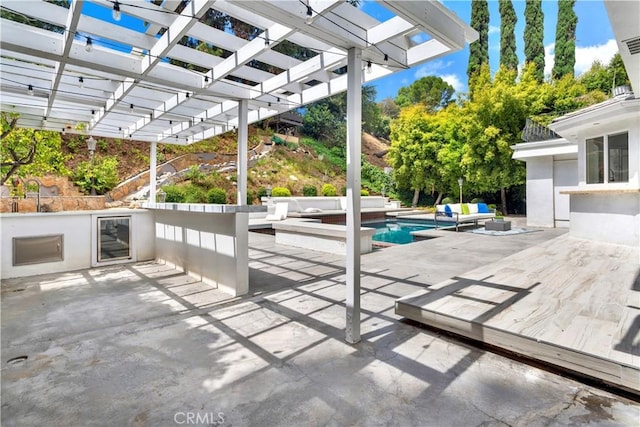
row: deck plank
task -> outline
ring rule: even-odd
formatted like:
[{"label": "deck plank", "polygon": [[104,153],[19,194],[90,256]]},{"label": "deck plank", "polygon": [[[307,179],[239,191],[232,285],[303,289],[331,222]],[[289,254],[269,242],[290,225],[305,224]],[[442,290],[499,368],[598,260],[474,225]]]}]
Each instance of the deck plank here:
[{"label": "deck plank", "polygon": [[446,280],[419,292],[396,300],[396,313],[408,318],[551,363],[619,386],[636,393],[640,393],[640,290],[636,284],[640,273],[638,248],[587,241],[563,235],[457,277]]}]

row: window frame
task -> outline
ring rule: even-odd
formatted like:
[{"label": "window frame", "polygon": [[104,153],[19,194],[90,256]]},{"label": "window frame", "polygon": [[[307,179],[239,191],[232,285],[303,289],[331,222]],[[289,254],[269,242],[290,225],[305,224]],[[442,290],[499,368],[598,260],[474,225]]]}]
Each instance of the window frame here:
[{"label": "window frame", "polygon": [[[584,181],[586,185],[598,185],[621,184],[628,184],[629,182],[629,130],[620,130],[622,131],[598,134],[585,138],[584,161]],[[610,180],[610,146],[609,144],[610,138],[626,134],[627,148],[626,152],[627,152],[626,160],[627,164],[627,179],[623,181],[617,180]],[[602,138],[602,160],[603,166],[602,181],[592,182],[589,181],[589,157],[588,142],[594,140],[598,140]]]}]

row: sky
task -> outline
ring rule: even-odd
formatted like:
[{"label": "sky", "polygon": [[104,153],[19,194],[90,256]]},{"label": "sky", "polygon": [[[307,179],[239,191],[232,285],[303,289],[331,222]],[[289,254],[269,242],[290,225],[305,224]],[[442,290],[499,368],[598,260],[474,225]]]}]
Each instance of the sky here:
[{"label": "sky", "polygon": [[[577,77],[589,68],[596,59],[606,65],[618,50],[608,17],[602,0],[578,0],[574,7],[578,20],[576,31],[576,59],[575,72]],[[409,85],[419,78],[432,75],[440,77],[452,85],[457,92],[464,92],[468,90],[466,73],[468,61],[469,50],[468,46],[463,50],[417,66],[371,83],[377,90],[377,102],[387,98],[395,98],[400,88]],[[550,74],[553,64],[553,54],[557,16],[557,0],[542,0],[544,19],[545,74]],[[489,40],[489,59],[491,70],[495,72],[499,66],[500,34],[500,18],[497,0],[489,0],[490,23]],[[525,0],[513,0],[518,20],[515,32],[519,62],[524,63],[524,45],[523,36],[525,23],[524,12]],[[471,0],[444,0],[443,4],[458,15],[464,22],[470,23],[471,7]],[[366,0],[360,5],[364,11],[382,21],[388,19],[385,12],[375,1]]]}]

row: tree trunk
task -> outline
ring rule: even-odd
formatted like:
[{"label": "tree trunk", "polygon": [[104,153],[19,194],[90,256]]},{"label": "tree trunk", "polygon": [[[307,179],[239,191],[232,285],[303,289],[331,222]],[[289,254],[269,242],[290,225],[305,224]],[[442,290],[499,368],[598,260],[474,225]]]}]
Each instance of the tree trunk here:
[{"label": "tree trunk", "polygon": [[507,215],[508,211],[507,200],[506,188],[502,186],[501,191],[501,208],[503,215]]},{"label": "tree trunk", "polygon": [[437,205],[441,203],[443,193],[438,191],[438,194],[435,202],[434,205]]},{"label": "tree trunk", "polygon": [[412,206],[413,208],[417,207],[417,206],[419,199],[420,191],[419,189],[415,189],[414,191],[414,195],[412,201]]}]

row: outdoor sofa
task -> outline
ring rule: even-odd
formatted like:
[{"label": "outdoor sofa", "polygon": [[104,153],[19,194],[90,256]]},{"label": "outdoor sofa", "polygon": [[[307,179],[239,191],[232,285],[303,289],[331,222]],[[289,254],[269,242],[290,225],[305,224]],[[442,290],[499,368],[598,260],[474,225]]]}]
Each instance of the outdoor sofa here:
[{"label": "outdoor sofa", "polygon": [[434,220],[437,228],[442,226],[455,224],[457,232],[460,224],[471,223],[477,225],[479,220],[490,220],[495,218],[495,209],[491,209],[484,203],[454,203],[456,204],[437,205],[434,215]]}]

